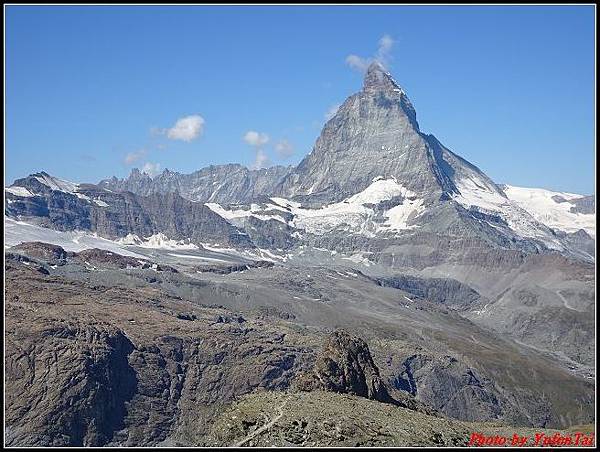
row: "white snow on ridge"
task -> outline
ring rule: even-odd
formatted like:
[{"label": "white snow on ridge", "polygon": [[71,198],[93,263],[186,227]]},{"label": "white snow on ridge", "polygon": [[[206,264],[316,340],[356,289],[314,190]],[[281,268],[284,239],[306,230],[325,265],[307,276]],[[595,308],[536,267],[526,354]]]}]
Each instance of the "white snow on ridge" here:
[{"label": "white snow on ridge", "polygon": [[[561,192],[556,192],[544,189],[536,188],[526,188],[507,185],[504,191],[510,200],[515,203],[528,212],[538,221],[553,229],[559,230],[570,233],[575,232],[582,229],[595,238],[595,214],[574,213],[569,210],[576,205],[568,201],[584,197],[583,195]],[[566,202],[558,202],[551,198],[555,196],[559,196],[566,200]]]},{"label": "white snow on ridge", "polygon": [[455,183],[460,192],[460,195],[454,196],[453,199],[465,207],[479,207],[487,210],[496,211],[500,207],[509,204],[509,200],[498,191],[493,190],[485,184],[479,183],[474,178],[465,178],[455,181]]},{"label": "white snow on ridge", "polygon": [[145,259],[145,256],[127,250],[118,243],[98,236],[89,232],[81,231],[59,231],[15,220],[6,217],[4,221],[5,231],[5,248],[10,247],[25,242],[37,241],[49,243],[61,246],[68,251],[78,252],[86,249],[97,248],[114,252],[122,255],[136,257]]},{"label": "white snow on ridge", "polygon": [[[507,223],[511,230],[521,237],[536,238],[542,240],[548,247],[561,250],[563,247],[557,239],[551,235],[544,225],[539,222],[525,210],[505,197],[499,189],[495,190],[490,187],[483,181],[477,181],[476,178],[465,177],[454,182],[461,193],[452,197],[455,201],[467,208],[474,208],[485,213],[498,215]],[[491,226],[496,227],[492,222]]]},{"label": "white snow on ridge", "polygon": [[[478,182],[475,178],[465,177],[454,182],[461,193],[452,197],[455,201],[467,208],[475,208],[481,212],[494,214],[499,216],[506,222],[510,229],[520,236],[526,238],[535,238],[541,240],[550,248],[561,250],[565,248],[558,239],[552,235],[548,228],[553,226],[547,221],[542,221],[542,213],[538,211],[538,215],[531,211],[531,206],[513,199],[518,197],[516,190],[510,195],[511,190],[505,192],[506,198],[499,189],[495,190],[483,181]],[[572,231],[580,229],[580,227],[573,227]],[[567,223],[566,221],[560,226],[565,227]],[[544,211],[548,206],[541,207]],[[498,227],[491,223],[490,223],[491,226]]]},{"label": "white snow on ridge", "polygon": [[8,192],[14,195],[21,197],[31,197],[36,196],[24,187],[16,186],[12,186],[10,187],[5,187],[6,192]]},{"label": "white snow on ridge", "polygon": [[383,201],[389,200],[400,195],[405,197],[413,194],[403,186],[397,182],[395,178],[389,179],[376,179],[364,190],[352,196],[343,202],[355,204],[365,204],[369,203],[376,204]]},{"label": "white snow on ridge", "polygon": [[63,180],[44,174],[40,176],[35,176],[36,179],[53,190],[61,191],[73,194],[78,190],[79,184]]},{"label": "white snow on ridge", "polygon": [[[37,180],[48,187],[52,190],[59,191],[77,196],[79,198],[102,207],[110,207],[107,203],[99,199],[93,199],[86,195],[79,192],[80,184],[79,184],[53,177],[44,173],[40,175],[32,176]],[[14,185],[5,188],[6,191],[20,197],[32,197],[36,195],[24,187]]]}]

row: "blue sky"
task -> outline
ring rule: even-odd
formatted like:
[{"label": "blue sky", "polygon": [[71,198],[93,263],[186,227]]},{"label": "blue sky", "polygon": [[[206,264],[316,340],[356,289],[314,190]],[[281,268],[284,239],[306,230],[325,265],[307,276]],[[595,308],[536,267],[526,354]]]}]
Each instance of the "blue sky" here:
[{"label": "blue sky", "polygon": [[497,182],[583,193],[594,192],[595,164],[594,6],[494,7],[391,6],[271,7],[265,6],[109,7],[8,6],[6,10],[6,111],[5,184],[39,170],[73,181],[96,182],[111,175],[126,176],[134,166],[188,173],[211,164],[238,162],[252,167],[261,148],[261,164],[296,164],[310,151],[330,109],[361,88],[362,76],[345,62],[348,55],[373,56],[384,34],[395,41],[389,52],[391,73],[407,92],[416,109],[422,131],[432,133],[449,148],[475,164]]}]

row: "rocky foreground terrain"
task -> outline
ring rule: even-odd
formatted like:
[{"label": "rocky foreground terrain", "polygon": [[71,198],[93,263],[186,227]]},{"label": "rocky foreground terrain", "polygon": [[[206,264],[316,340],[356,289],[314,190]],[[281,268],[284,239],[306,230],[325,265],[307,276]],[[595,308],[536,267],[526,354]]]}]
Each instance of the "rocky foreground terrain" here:
[{"label": "rocky foreground terrain", "polygon": [[[593,422],[593,385],[532,354],[488,334],[428,302],[416,310],[434,329],[436,317],[447,323],[445,335],[461,323],[461,335],[470,328],[474,342],[459,353],[435,353],[436,345],[411,337],[416,330],[379,317],[385,307],[371,304],[376,316],[352,317],[352,309],[339,313],[338,328],[331,329],[331,310],[336,300],[322,301],[313,319],[292,296],[274,295],[289,302],[270,307],[260,294],[223,280],[231,277],[256,278],[268,272],[273,285],[280,277],[278,265],[266,269],[260,266],[223,273],[190,271],[194,266],[176,268],[101,250],[68,252],[58,246],[41,243],[26,243],[6,250],[6,445],[64,446],[129,445],[463,445],[473,431],[492,432],[502,428],[512,431],[545,431]],[[405,297],[399,289],[385,288],[372,281],[371,288],[399,301]],[[351,281],[333,290],[344,295],[347,304],[355,304]],[[507,378],[488,376],[495,360]],[[311,287],[293,289],[293,294],[315,289],[323,297],[318,278]],[[434,342],[442,332],[421,331]],[[229,307],[216,301],[230,299]]]}]

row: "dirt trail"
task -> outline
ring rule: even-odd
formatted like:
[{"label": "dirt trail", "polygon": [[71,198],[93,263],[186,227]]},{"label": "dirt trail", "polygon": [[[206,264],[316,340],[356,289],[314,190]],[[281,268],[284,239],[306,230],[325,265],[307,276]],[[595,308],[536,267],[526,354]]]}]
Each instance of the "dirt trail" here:
[{"label": "dirt trail", "polygon": [[278,414],[265,424],[251,433],[242,440],[238,442],[234,443],[232,447],[240,447],[246,443],[270,428],[283,416],[284,409],[286,405],[290,399],[289,395],[277,409],[278,410]]}]

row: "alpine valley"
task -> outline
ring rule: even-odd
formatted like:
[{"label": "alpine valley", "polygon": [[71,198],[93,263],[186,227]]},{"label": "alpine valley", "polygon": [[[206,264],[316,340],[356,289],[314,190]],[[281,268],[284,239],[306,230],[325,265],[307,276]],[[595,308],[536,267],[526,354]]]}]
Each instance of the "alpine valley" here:
[{"label": "alpine valley", "polygon": [[548,435],[595,423],[595,197],[498,184],[419,127],[416,112],[405,92],[380,63],[369,66],[361,90],[347,98],[323,129],[311,152],[295,167],[273,167],[254,170],[235,164],[206,167],[188,175],[166,170],[153,178],[135,169],[127,179],[112,178],[89,184],[71,183],[40,171],[5,187],[5,296],[6,444],[14,446],[346,446],[467,445],[471,433],[546,431]]}]

